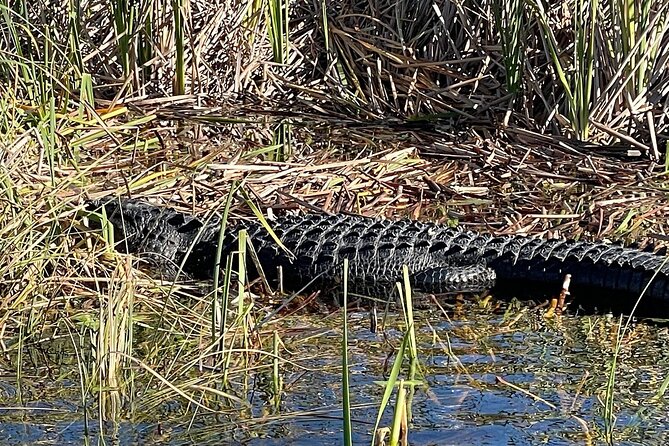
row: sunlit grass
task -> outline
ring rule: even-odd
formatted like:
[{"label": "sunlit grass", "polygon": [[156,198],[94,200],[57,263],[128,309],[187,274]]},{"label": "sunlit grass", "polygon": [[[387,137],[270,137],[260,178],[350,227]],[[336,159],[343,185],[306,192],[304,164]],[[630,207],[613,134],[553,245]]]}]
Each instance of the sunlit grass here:
[{"label": "sunlit grass", "polygon": [[[616,392],[616,376],[618,369],[622,349],[625,347],[628,342],[626,338],[630,330],[631,324],[634,319],[636,310],[648,289],[656,278],[664,264],[669,261],[669,257],[666,257],[664,261],[646,285],[629,314],[625,317],[621,316],[617,325],[614,339],[613,350],[609,364],[603,412],[605,438],[608,444],[614,444],[615,440],[614,436],[616,421],[616,412],[615,408]],[[658,390],[658,393],[663,393],[666,389],[666,384],[669,377],[667,377]]]},{"label": "sunlit grass", "polygon": [[547,51],[558,79],[566,97],[565,105],[569,122],[577,138],[584,140],[588,140],[590,129],[589,119],[592,106],[593,85],[596,51],[596,31],[599,26],[599,1],[595,0],[588,2],[580,0],[574,0],[573,5],[572,23],[573,45],[569,52],[570,57],[566,58],[556,37],[543,1],[530,2],[540,23]]},{"label": "sunlit grass", "polygon": [[[403,281],[396,284],[402,306],[405,326],[405,330],[402,342],[397,350],[394,362],[387,381],[384,386],[384,393],[380,402],[375,425],[373,430],[372,445],[377,444],[377,435],[381,435],[381,442],[386,433],[389,435],[389,444],[394,445],[400,444],[407,445],[408,422],[412,417],[411,402],[416,385],[422,384],[415,379],[419,368],[419,360],[416,336],[412,294],[408,268],[404,266],[403,271]],[[382,417],[394,391],[396,392],[396,397],[391,426],[383,428],[379,427]],[[404,364],[408,358],[408,370],[405,378],[399,378]]]},{"label": "sunlit grass", "polygon": [[182,95],[186,93],[186,84],[185,41],[186,36],[185,32],[186,22],[185,18],[187,17],[190,3],[182,0],[172,0],[172,5],[174,20],[174,32],[175,30],[174,41],[176,50],[175,59],[175,65],[176,79],[174,85],[174,95]]},{"label": "sunlit grass", "polygon": [[342,403],[343,425],[343,441],[346,446],[353,445],[352,436],[351,392],[350,387],[348,341],[348,277],[349,263],[348,259],[344,259],[343,266],[343,292],[342,329],[341,356],[342,364]]},{"label": "sunlit grass", "polygon": [[512,93],[516,93],[521,89],[522,85],[523,65],[525,61],[524,55],[525,47],[524,43],[526,34],[525,3],[523,0],[513,0],[509,1],[499,0],[492,0],[492,6],[497,32],[501,39],[506,78],[507,89]]},{"label": "sunlit grass", "polygon": [[290,44],[289,37],[290,33],[289,24],[290,1],[286,0],[268,0],[268,14],[267,18],[269,37],[272,47],[275,63],[284,64],[288,62]]}]

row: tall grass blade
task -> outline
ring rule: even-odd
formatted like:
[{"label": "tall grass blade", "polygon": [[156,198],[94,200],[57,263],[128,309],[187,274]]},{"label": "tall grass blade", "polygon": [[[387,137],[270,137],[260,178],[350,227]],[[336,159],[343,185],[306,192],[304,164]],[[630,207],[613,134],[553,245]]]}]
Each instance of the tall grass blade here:
[{"label": "tall grass blade", "polygon": [[405,322],[409,336],[409,354],[412,359],[417,359],[418,357],[413,310],[413,305],[411,284],[410,284],[408,267],[404,264],[403,269],[403,282],[404,292],[402,293],[404,297],[403,303],[404,308]]},{"label": "tall grass blade", "polygon": [[542,36],[545,43],[547,52],[566,96],[567,118],[576,137],[582,140],[586,140],[589,134],[590,124],[589,120],[592,104],[592,90],[594,71],[595,45],[595,34],[598,23],[598,0],[593,0],[589,3],[585,3],[584,0],[575,0],[574,5],[573,35],[575,43],[571,60],[574,70],[569,70],[563,66],[562,59],[563,55],[552,28],[542,0],[528,0],[528,4],[532,6],[543,32]]},{"label": "tall grass blade", "polygon": [[[246,258],[248,234],[247,230],[241,229],[238,234],[238,248],[237,255],[238,259],[237,280],[237,287],[238,291],[237,300],[237,312],[239,318],[244,318],[246,311],[245,305],[246,295]],[[244,322],[244,347],[248,347],[249,332],[247,324]]]},{"label": "tall grass blade", "polygon": [[[231,272],[228,264],[225,271],[225,277],[223,287],[222,303],[219,295],[222,252],[224,241],[227,231],[228,217],[233,197],[239,185],[234,183],[229,192],[223,209],[223,213],[221,219],[213,272],[213,294],[212,317],[212,340],[221,339],[220,352],[223,352],[224,343],[223,341],[226,331],[226,322],[229,296],[228,292]],[[220,315],[220,320],[216,321],[217,315]],[[219,327],[217,331],[216,327]]]},{"label": "tall grass blade", "polygon": [[274,330],[273,335],[273,341],[272,343],[273,347],[272,370],[273,402],[276,410],[280,409],[281,401],[281,396],[283,385],[282,376],[280,372],[280,365],[281,361],[280,354],[280,340],[278,332]]},{"label": "tall grass blade", "polygon": [[521,89],[522,74],[525,46],[525,27],[524,10],[525,2],[522,0],[492,0],[492,6],[497,32],[500,37],[504,59],[504,64],[506,72],[506,80],[508,92],[516,93]]},{"label": "tall grass blade", "polygon": [[176,52],[175,69],[176,80],[174,86],[174,95],[184,95],[186,91],[185,84],[185,55],[184,51],[185,47],[184,19],[186,4],[185,6],[184,0],[172,0],[174,20],[174,40]]},{"label": "tall grass blade", "polygon": [[407,330],[402,338],[402,342],[399,347],[389,375],[384,387],[384,391],[377,414],[377,416],[373,431],[372,445],[376,444],[376,437],[383,414],[389,402],[393,392],[393,390],[398,382],[398,379],[406,353],[406,350],[410,342],[410,337]]},{"label": "tall grass blade", "polygon": [[268,12],[267,21],[268,31],[274,58],[274,62],[281,64],[287,64],[289,56],[288,52],[289,46],[289,23],[288,19],[289,13],[289,0],[268,0]]},{"label": "tall grass blade", "polygon": [[343,328],[341,349],[342,361],[342,400],[344,445],[349,446],[353,445],[352,438],[351,404],[350,397],[349,366],[348,353],[348,328],[347,315],[348,309],[347,305],[348,301],[348,273],[349,263],[346,257],[343,263],[343,302],[342,306],[343,316]]},{"label": "tall grass blade", "polygon": [[330,37],[328,17],[327,8],[327,4],[326,0],[321,0],[320,4],[321,14],[321,22],[323,35],[324,39],[325,51],[329,61],[331,59],[330,44]]},{"label": "tall grass blade", "polygon": [[[406,429],[405,431],[407,417],[406,410],[406,392],[404,380],[400,380],[399,383],[397,397],[391,430],[390,439],[390,446],[396,446],[400,444],[401,438],[403,431],[406,435]],[[407,444],[406,442],[402,442],[402,444]]]},{"label": "tall grass blade", "polygon": [[614,353],[610,362],[604,402],[604,430],[605,438],[608,444],[615,444],[613,435],[615,426],[615,410],[614,406],[615,388],[615,375],[616,375],[618,359],[622,341],[621,337],[622,329],[622,317],[621,317],[617,326],[616,341],[614,348]]},{"label": "tall grass blade", "polygon": [[291,124],[288,122],[283,122],[277,126],[274,131],[272,147],[276,147],[274,151],[270,152],[272,161],[284,162],[291,152],[292,142],[292,136]]}]

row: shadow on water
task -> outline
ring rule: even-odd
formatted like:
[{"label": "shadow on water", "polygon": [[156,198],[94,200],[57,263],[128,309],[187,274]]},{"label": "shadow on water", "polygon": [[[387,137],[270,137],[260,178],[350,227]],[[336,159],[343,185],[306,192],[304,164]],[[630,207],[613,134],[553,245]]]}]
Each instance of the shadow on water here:
[{"label": "shadow on water", "polygon": [[[496,310],[483,309],[473,302],[451,307],[446,317],[434,310],[417,311],[416,318],[422,381],[411,402],[410,444],[534,445],[545,444],[597,444],[603,441],[606,388],[618,330],[619,319],[605,316],[567,316],[548,320],[529,307],[511,308],[505,304]],[[287,330],[281,337],[291,355],[281,369],[284,386],[280,405],[272,403],[266,370],[250,373],[249,406],[208,414],[190,407],[183,401],[164,402],[156,412],[131,411],[119,424],[99,423],[93,402],[82,406],[75,361],[57,341],[41,344],[42,356],[26,358],[20,392],[9,362],[4,363],[0,399],[0,443],[5,444],[82,444],[85,437],[92,444],[131,444],[208,445],[241,442],[254,445],[293,444],[342,444],[340,352],[340,317],[310,315],[283,319]],[[665,327],[641,323],[630,326],[618,357],[614,401],[616,444],[664,444],[669,435],[667,424],[667,401],[663,393],[669,371],[669,335]],[[369,444],[383,390],[377,382],[387,378],[394,354],[402,338],[401,315],[388,314],[384,330],[371,334],[366,312],[350,313],[349,351],[353,410],[354,444]],[[390,414],[383,415],[382,425],[390,424]],[[138,389],[134,397],[140,403],[144,395]]]}]

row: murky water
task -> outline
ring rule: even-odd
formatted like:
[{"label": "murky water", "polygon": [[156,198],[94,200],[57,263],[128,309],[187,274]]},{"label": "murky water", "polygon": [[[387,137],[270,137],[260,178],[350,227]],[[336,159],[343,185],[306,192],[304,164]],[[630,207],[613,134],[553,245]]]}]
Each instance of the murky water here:
[{"label": "murky water", "polygon": [[[416,445],[505,445],[584,445],[605,443],[605,399],[619,320],[604,316],[566,316],[548,321],[532,309],[513,311],[507,316],[469,304],[447,318],[435,311],[421,311],[416,314],[421,374],[425,384],[416,388],[411,401],[410,443]],[[75,372],[67,379],[67,360],[49,372],[47,363],[24,371],[19,405],[15,376],[8,363],[2,364],[4,375],[0,384],[0,444],[85,444],[103,444],[98,433],[103,432],[107,444],[192,444],[209,445],[239,442],[256,445],[342,444],[340,352],[341,318],[316,315],[285,319],[282,324],[293,327],[281,337],[290,353],[283,357],[297,363],[282,365],[284,390],[279,408],[269,404],[263,382],[267,372],[251,376],[250,409],[223,416],[185,410],[184,402],[174,402],[175,408],[166,407],[161,417],[136,414],[116,425],[98,423],[94,405],[87,406],[87,424]],[[615,444],[640,445],[665,444],[669,437],[669,409],[664,391],[669,373],[668,329],[658,324],[634,323],[624,338],[618,359],[613,402]],[[365,312],[350,314],[349,348],[355,444],[369,444],[383,390],[375,381],[384,381],[402,336],[400,315],[390,315],[384,332],[370,333]],[[389,425],[391,410],[387,410],[380,425]]]}]

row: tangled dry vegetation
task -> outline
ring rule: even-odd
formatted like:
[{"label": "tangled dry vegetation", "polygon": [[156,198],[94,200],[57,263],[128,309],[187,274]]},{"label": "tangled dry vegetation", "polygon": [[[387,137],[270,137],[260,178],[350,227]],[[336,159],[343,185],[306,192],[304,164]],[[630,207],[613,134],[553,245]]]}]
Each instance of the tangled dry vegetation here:
[{"label": "tangled dry vegetation", "polygon": [[[175,2],[180,8],[177,16],[167,3],[147,0],[125,3],[94,0],[79,5],[22,1],[0,7],[6,21],[0,37],[4,58],[0,65],[2,149],[0,160],[0,326],[7,337],[33,343],[74,330],[97,327],[96,342],[112,342],[100,350],[133,356],[127,340],[133,302],[142,298],[143,315],[165,340],[140,367],[155,367],[176,347],[168,341],[208,329],[207,301],[187,307],[176,293],[189,293],[147,281],[125,258],[113,256],[85,230],[77,210],[83,199],[121,193],[156,200],[198,213],[226,197],[232,185],[241,184],[233,213],[248,214],[248,201],[264,209],[316,209],[442,220],[499,232],[558,233],[568,237],[665,240],[669,206],[665,160],[669,99],[668,1],[648,2],[635,13],[636,27],[620,21],[622,2],[595,3],[594,11],[578,2],[431,2],[408,0]],[[161,369],[166,384],[210,354],[193,348],[174,369]],[[114,379],[119,357],[103,357],[104,379]],[[190,382],[169,390],[183,396],[196,386]],[[104,309],[90,325],[86,305]],[[631,31],[621,38],[615,29]]]}]

